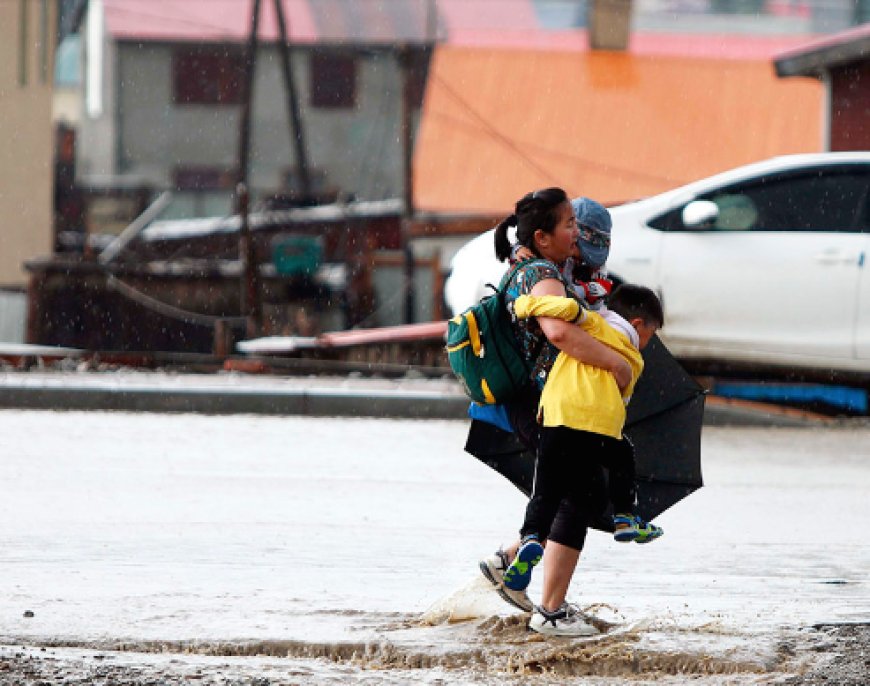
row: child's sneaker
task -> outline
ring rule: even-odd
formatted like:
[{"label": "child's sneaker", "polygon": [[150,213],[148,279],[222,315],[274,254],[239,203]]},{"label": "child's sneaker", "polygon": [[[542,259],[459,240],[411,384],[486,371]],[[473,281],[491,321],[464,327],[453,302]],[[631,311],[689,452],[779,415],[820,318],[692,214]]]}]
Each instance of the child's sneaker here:
[{"label": "child's sneaker", "polygon": [[598,629],[593,625],[589,621],[577,607],[568,603],[563,603],[561,607],[552,613],[539,606],[535,608],[529,622],[529,628],[541,634],[557,636],[591,636],[599,634]]},{"label": "child's sneaker", "polygon": [[614,534],[614,539],[619,542],[627,542],[634,541],[641,544],[650,542],[662,536],[664,531],[656,525],[645,521],[636,515],[623,513],[614,515],[613,520],[615,529]]},{"label": "child's sneaker", "polygon": [[521,591],[526,589],[531,581],[532,570],[540,561],[544,552],[543,546],[535,539],[529,539],[521,544],[514,559],[503,573],[503,585],[510,590]]},{"label": "child's sneaker", "polygon": [[505,587],[503,581],[504,574],[509,565],[508,557],[501,549],[479,562],[479,567],[483,575],[490,581],[501,598],[514,607],[526,612],[531,612],[534,607],[525,590],[513,590]]}]

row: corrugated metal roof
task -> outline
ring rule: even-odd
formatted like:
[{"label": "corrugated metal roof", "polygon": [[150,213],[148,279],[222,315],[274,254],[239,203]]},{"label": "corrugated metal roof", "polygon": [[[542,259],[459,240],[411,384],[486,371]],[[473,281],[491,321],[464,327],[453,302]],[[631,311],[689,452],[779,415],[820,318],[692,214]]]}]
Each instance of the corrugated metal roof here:
[{"label": "corrugated metal roof", "polygon": [[421,210],[438,211],[508,213],[516,199],[532,189],[553,185],[563,186],[571,195],[587,195],[608,203],[651,195],[741,164],[780,154],[817,151],[821,147],[822,90],[819,83],[776,79],[769,59],[742,60],[612,53],[479,49],[439,45],[433,58],[415,154],[415,203]]},{"label": "corrugated metal roof", "polygon": [[382,43],[399,42],[420,43],[434,40],[437,34],[437,14],[433,8],[430,14],[428,3],[422,0],[317,0],[308,3],[318,32],[318,40],[322,42],[339,42]]},{"label": "corrugated metal roof", "polygon": [[[342,42],[365,43],[425,42],[450,39],[451,34],[464,35],[482,30],[518,34],[539,29],[531,0],[281,0],[291,39],[296,42]],[[108,33],[118,40],[135,41],[194,41],[241,42],[246,39],[250,24],[251,0],[103,0]],[[264,41],[278,40],[277,24],[272,0],[262,0],[260,35]]]},{"label": "corrugated metal roof", "polygon": [[[251,0],[103,0],[107,33],[118,40],[139,41],[145,42],[156,41],[241,42],[247,39],[250,22]],[[317,36],[317,29],[307,0],[282,0],[292,38],[301,42],[314,41]],[[266,2],[260,25],[260,36],[265,40],[275,40],[278,35],[275,17],[271,2]]]},{"label": "corrugated metal roof", "polygon": [[[667,56],[686,56],[716,58],[733,60],[750,59],[772,59],[775,55],[807,43],[812,37],[807,35],[765,36],[722,34],[675,34],[656,32],[634,32],[630,35],[628,52],[635,54]],[[448,44],[455,45],[494,48],[510,48],[561,51],[590,51],[587,31],[583,29],[555,30],[539,29],[522,30],[494,29],[485,26],[475,27],[460,25],[451,30]]]}]

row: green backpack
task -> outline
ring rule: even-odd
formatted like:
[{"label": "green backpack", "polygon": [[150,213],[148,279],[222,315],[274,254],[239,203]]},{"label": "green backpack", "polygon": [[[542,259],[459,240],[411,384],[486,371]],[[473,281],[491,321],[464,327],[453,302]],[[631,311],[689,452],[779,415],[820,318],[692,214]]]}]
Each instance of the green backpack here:
[{"label": "green backpack", "polygon": [[518,269],[529,262],[523,262],[514,266],[502,279],[498,289],[488,284],[495,292],[447,322],[446,348],[449,363],[453,372],[462,384],[467,395],[474,401],[481,404],[493,404],[505,402],[531,383],[531,365],[524,355],[511,324],[511,317],[506,308],[505,288]]}]

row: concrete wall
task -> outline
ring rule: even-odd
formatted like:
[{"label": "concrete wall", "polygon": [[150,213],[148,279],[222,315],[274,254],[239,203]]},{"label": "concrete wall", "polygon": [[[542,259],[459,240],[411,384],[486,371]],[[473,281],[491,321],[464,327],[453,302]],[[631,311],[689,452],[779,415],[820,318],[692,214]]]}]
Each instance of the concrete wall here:
[{"label": "concrete wall", "polygon": [[26,2],[26,16],[21,16],[21,2],[0,1],[0,120],[3,130],[3,143],[0,147],[0,286],[21,287],[28,279],[22,263],[27,259],[51,252],[52,242],[53,135],[51,121],[52,102],[51,98],[57,6],[54,0],[45,3]]},{"label": "concrete wall", "polygon": [[[143,178],[159,187],[170,187],[173,168],[180,165],[202,165],[231,169],[236,167],[240,108],[236,106],[175,105],[172,101],[172,45],[119,43],[117,48],[116,74],[105,79],[107,110],[100,119],[83,118],[80,137],[79,176],[110,172]],[[306,49],[294,51],[294,73],[298,90],[311,167],[326,173],[326,184],[368,200],[400,196],[402,192],[401,148],[399,138],[400,98],[400,72],[394,55],[385,51],[370,51],[359,55],[356,108],[350,109],[312,109],[309,104],[310,83]],[[295,155],[291,147],[285,91],[278,51],[274,46],[263,46],[258,58],[254,95],[251,158],[251,182],[255,191],[279,189],[286,169],[295,166]],[[114,168],[105,146],[112,140],[118,157]],[[110,89],[117,88],[116,105]],[[113,125],[117,125],[117,139],[113,134]]]},{"label": "concrete wall", "polygon": [[25,342],[27,306],[27,295],[23,292],[0,291],[0,342],[21,343]]}]

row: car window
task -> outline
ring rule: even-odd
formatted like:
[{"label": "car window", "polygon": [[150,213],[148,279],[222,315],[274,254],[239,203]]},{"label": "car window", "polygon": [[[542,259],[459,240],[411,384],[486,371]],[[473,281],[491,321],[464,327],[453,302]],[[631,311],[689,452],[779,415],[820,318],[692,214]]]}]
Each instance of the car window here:
[{"label": "car window", "polygon": [[[727,187],[699,196],[699,200],[710,200],[719,207],[719,216],[714,225],[689,230],[752,231],[870,231],[870,172],[864,173],[860,170],[815,170],[765,177]],[[682,206],[651,221],[650,225],[661,230],[688,230],[682,223]]]},{"label": "car window", "polygon": [[760,211],[755,201],[751,195],[742,193],[723,193],[709,198],[719,207],[719,216],[711,228],[719,230],[736,231],[743,231],[755,228],[759,225]]}]

